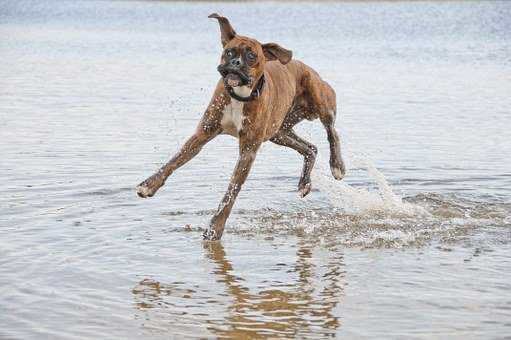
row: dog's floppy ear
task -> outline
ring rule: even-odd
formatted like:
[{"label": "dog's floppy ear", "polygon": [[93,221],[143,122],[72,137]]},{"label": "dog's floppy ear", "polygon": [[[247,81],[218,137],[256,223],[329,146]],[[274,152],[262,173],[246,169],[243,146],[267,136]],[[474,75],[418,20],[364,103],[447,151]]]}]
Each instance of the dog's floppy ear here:
[{"label": "dog's floppy ear", "polygon": [[267,44],[262,44],[262,48],[265,56],[267,60],[277,60],[277,59],[283,64],[287,64],[292,58],[292,51],[286,49],[275,43],[265,43]]},{"label": "dog's floppy ear", "polygon": [[232,27],[228,19],[217,14],[218,13],[213,13],[208,16],[208,18],[213,18],[218,20],[220,26],[221,36],[221,41],[223,46],[225,46],[236,34],[235,30]]}]

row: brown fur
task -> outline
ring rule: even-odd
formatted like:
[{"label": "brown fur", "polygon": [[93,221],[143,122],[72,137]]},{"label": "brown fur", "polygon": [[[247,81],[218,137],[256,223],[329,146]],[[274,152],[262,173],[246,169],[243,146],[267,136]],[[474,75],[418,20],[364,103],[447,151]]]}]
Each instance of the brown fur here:
[{"label": "brown fur", "polygon": [[142,197],[150,197],[161,187],[172,173],[195,156],[205,144],[219,134],[224,133],[232,134],[239,139],[239,157],[227,191],[211,221],[209,230],[205,234],[205,239],[216,240],[221,238],[225,224],[240,190],[248,175],[261,143],[269,140],[280,145],[290,147],[304,156],[304,165],[299,184],[299,190],[302,197],[308,194],[311,188],[310,175],[316,158],[317,148],[294,133],[293,127],[303,119],[314,120],[319,118],[326,130],[330,148],[330,167],[335,178],[342,179],[345,173],[345,169],[340,152],[340,141],[334,126],[336,115],[336,98],[334,90],[311,68],[298,60],[291,60],[291,52],[274,43],[260,44],[257,40],[237,35],[226,18],[214,14],[210,16],[219,20],[221,31],[221,40],[224,48],[249,48],[257,54],[257,59],[249,69],[250,79],[259,79],[264,73],[265,83],[261,93],[255,100],[244,103],[242,127],[235,135],[232,129],[223,128],[221,124],[224,108],[234,100],[229,95],[222,80],[218,82],[212,98],[195,132],[176,155],[156,173],[138,185],[138,194]]}]

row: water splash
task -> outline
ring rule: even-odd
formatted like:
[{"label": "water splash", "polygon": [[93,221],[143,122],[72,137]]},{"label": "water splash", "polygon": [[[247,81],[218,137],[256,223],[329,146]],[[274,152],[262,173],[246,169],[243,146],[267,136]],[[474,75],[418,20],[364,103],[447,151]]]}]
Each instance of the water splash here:
[{"label": "water splash", "polygon": [[409,197],[401,197],[395,193],[385,177],[365,155],[358,154],[347,157],[352,169],[363,170],[363,186],[357,187],[344,180],[336,181],[331,174],[327,163],[318,158],[312,177],[313,184],[328,201],[327,205],[319,205],[316,199],[311,199],[309,206],[304,207],[303,202],[297,210],[291,205],[288,210],[276,210],[272,208],[236,211],[235,217],[237,226],[232,232],[244,235],[264,234],[279,235],[301,235],[328,245],[329,244],[368,248],[419,246],[426,244],[434,240],[448,243],[464,241],[468,234],[479,232],[492,228],[495,232],[493,239],[508,240],[510,235],[505,236],[509,226],[510,205],[503,203],[478,202],[450,195],[441,195],[433,193],[424,193]]},{"label": "water splash", "polygon": [[421,207],[410,203],[404,202],[402,198],[396,195],[387,181],[385,177],[366,156],[356,155],[351,155],[350,162],[353,168],[360,168],[365,170],[369,178],[369,180],[375,182],[378,190],[372,191],[366,188],[356,188],[350,185],[345,181],[339,181],[335,180],[319,156],[318,161],[312,175],[314,186],[320,190],[329,200],[334,207],[349,214],[362,215],[372,214],[376,212],[388,215],[402,215],[411,216],[430,215],[427,211]]}]

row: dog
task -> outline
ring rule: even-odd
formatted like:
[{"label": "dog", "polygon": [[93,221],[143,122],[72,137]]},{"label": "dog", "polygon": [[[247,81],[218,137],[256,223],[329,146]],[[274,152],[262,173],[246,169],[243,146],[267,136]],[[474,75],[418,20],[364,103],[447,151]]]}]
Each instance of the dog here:
[{"label": "dog", "polygon": [[334,127],[336,116],[336,95],[332,87],[319,76],[312,68],[297,60],[292,59],[292,52],[275,43],[262,43],[252,38],[238,35],[227,18],[214,13],[208,16],[217,20],[220,27],[221,43],[223,47],[220,64],[217,69],[221,76],[211,100],[194,133],[174,156],[157,172],[142,182],[137,187],[137,193],[141,198],[152,197],[172,173],[196,156],[205,144],[220,134],[228,134],[239,139],[239,157],[227,190],[207,229],[203,235],[205,240],[221,240],[225,224],[238,194],[248,175],[261,144],[267,141],[296,150],[305,158],[298,186],[299,195],[304,198],[311,190],[311,173],[317,154],[317,148],[294,132],[293,127],[304,119],[313,120],[319,118],[326,131],[330,149],[330,167],[333,177],[340,181],[345,175],[346,171],[341,155],[340,138]]}]

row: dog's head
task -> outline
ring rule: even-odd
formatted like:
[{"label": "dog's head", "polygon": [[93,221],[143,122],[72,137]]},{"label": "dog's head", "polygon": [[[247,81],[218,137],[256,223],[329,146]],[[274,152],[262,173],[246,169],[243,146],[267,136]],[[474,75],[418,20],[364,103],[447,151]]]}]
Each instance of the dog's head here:
[{"label": "dog's head", "polygon": [[228,19],[217,14],[213,13],[208,17],[217,19],[220,25],[221,37],[221,42],[224,49],[222,53],[220,65],[217,68],[223,78],[226,85],[233,87],[251,85],[263,74],[265,63],[268,61],[277,60],[284,64],[288,63],[292,57],[292,52],[282,47],[275,43],[270,43],[262,44],[254,39],[238,35],[230,24]]}]

